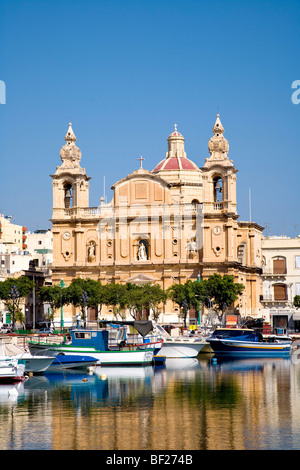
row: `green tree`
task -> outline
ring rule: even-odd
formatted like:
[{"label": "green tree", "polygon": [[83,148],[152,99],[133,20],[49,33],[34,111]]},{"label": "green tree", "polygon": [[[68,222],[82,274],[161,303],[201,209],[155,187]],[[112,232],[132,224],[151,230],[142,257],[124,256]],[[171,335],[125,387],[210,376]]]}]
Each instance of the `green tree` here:
[{"label": "green tree", "polygon": [[[29,293],[33,291],[34,281],[30,280],[27,276],[21,276],[17,278],[8,278],[4,281],[0,282],[0,299],[3,300],[7,309],[10,313],[14,313],[14,320],[19,321],[24,324],[25,318],[23,313],[21,309],[21,302]],[[18,294],[13,302],[11,295],[12,286],[16,286]]]},{"label": "green tree", "polygon": [[244,288],[244,285],[240,283],[235,283],[234,276],[228,275],[224,275],[223,277],[219,274],[214,274],[209,276],[207,280],[202,281],[203,283],[203,295],[206,302],[206,306],[208,306],[207,302],[208,300],[213,301],[215,310],[218,314],[219,320],[222,320],[224,314],[227,308],[233,304],[238,298],[238,297],[242,292]]},{"label": "green tree", "polygon": [[42,286],[39,291],[39,295],[40,299],[43,303],[49,303],[51,308],[51,313],[47,315],[47,320],[53,322],[55,313],[56,310],[62,307],[68,303],[65,289],[61,288],[59,284],[49,286]]},{"label": "green tree", "polygon": [[125,302],[131,316],[136,320],[138,319],[139,315],[143,308],[143,300],[144,302],[143,293],[143,286],[140,286],[135,284],[127,283],[126,286]]},{"label": "green tree", "polygon": [[197,299],[194,289],[194,284],[192,280],[188,280],[183,284],[174,284],[168,288],[167,293],[168,297],[174,302],[179,305],[180,309],[180,317],[183,318],[185,328],[186,326],[186,322],[188,311],[191,307],[198,308],[199,302]]},{"label": "green tree", "polygon": [[296,295],[293,300],[293,304],[296,308],[300,308],[300,295]]},{"label": "green tree", "polygon": [[156,321],[158,320],[160,313],[160,306],[166,303],[167,295],[165,291],[157,284],[152,284],[146,283],[148,284],[143,285],[142,298],[143,296],[143,306],[151,311],[153,319]]},{"label": "green tree", "polygon": [[[72,280],[71,284],[65,289],[65,304],[71,304],[76,307],[79,307],[82,313],[83,317],[85,313],[85,307],[91,307],[95,308],[97,319],[101,311],[102,305],[106,303],[106,293],[103,285],[98,281],[93,280],[89,278],[85,279],[77,278]],[[83,294],[86,293],[86,302],[83,295]]]},{"label": "green tree", "polygon": [[109,283],[104,286],[105,294],[105,304],[113,307],[114,314],[117,319],[119,315],[121,320],[125,319],[124,309],[126,305],[126,298],[127,290],[126,285],[117,283]]}]

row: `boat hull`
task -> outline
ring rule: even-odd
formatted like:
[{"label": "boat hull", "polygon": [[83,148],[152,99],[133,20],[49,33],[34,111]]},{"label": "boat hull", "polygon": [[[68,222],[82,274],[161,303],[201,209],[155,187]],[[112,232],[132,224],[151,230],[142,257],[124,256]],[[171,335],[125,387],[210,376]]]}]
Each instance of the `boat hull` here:
[{"label": "boat hull", "polygon": [[270,343],[233,340],[220,339],[214,338],[216,339],[207,339],[213,351],[217,355],[224,355],[238,357],[289,357],[291,350],[291,345],[288,343]]},{"label": "boat hull", "polygon": [[69,370],[86,369],[92,366],[100,365],[96,359],[90,356],[76,355],[66,355],[60,354],[55,357],[53,362],[47,370],[46,373],[50,373],[63,371],[67,369]]},{"label": "boat hull", "polygon": [[197,341],[171,340],[166,339],[164,342],[159,354],[168,358],[195,358],[199,354],[201,350],[207,346],[206,342]]},{"label": "boat hull", "polygon": [[7,383],[23,381],[25,378],[25,364],[23,361],[15,360],[1,360],[0,365],[0,383]]},{"label": "boat hull", "polygon": [[85,356],[89,356],[94,358],[96,362],[100,360],[101,366],[110,365],[144,365],[152,363],[154,350],[150,349],[130,350],[130,347],[121,350],[99,351],[92,347],[89,348],[77,347],[70,345],[51,345],[47,344],[43,345],[40,343],[34,344],[29,341],[29,347],[32,354],[46,352],[51,355],[63,354],[66,356],[78,355]]},{"label": "boat hull", "polygon": [[53,363],[54,359],[53,357],[39,356],[32,356],[28,354],[29,355],[22,355],[21,357],[25,362],[25,372],[28,373],[41,373],[47,370],[52,363]]}]

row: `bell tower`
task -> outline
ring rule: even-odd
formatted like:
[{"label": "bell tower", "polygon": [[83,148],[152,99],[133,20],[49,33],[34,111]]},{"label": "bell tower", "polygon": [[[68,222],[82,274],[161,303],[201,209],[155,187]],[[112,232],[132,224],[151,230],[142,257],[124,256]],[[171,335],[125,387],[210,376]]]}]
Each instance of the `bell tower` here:
[{"label": "bell tower", "polygon": [[236,214],[236,175],[237,171],[228,156],[229,144],[224,135],[224,128],[221,122],[219,114],[217,114],[217,118],[213,128],[213,137],[208,141],[208,149],[211,157],[205,159],[205,163],[202,169],[204,191],[203,195],[204,199],[204,212],[212,214]]},{"label": "bell tower", "polygon": [[81,152],[75,143],[77,139],[73,131],[71,122],[69,126],[65,139],[66,144],[61,148],[60,153],[62,164],[56,167],[56,171],[54,175],[51,175],[53,188],[53,219],[63,219],[70,216],[71,214],[76,215],[76,209],[85,208],[89,206],[89,182],[90,178],[86,175],[85,169],[80,166]]},{"label": "bell tower", "polygon": [[203,203],[204,225],[204,244],[203,261],[206,262],[222,263],[235,261],[236,257],[236,244],[237,222],[238,218],[236,204],[236,175],[237,171],[228,156],[229,144],[224,135],[224,128],[218,114],[212,130],[214,134],[208,142],[208,148],[210,155],[205,161],[204,167],[201,168],[203,181]]}]

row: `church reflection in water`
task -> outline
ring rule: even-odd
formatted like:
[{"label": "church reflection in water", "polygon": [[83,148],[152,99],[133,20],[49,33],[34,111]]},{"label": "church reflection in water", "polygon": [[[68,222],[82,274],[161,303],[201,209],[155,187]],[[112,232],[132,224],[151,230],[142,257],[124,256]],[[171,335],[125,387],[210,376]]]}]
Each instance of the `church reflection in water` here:
[{"label": "church reflection in water", "polygon": [[167,360],[167,365],[161,368],[145,367],[115,368],[105,367],[93,369],[92,374],[82,373],[53,374],[31,377],[23,384],[0,386],[0,449],[137,450],[291,449],[299,443],[300,394],[299,367],[290,360],[272,359],[245,360],[213,363],[210,358],[203,355],[198,359]]}]

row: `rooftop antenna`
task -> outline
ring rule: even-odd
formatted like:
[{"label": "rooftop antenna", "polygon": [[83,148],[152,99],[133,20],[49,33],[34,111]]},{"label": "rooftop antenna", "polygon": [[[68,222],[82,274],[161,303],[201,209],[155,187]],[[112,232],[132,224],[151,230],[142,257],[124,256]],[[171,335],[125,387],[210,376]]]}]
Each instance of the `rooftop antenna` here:
[{"label": "rooftop antenna", "polygon": [[251,206],[251,189],[249,186],[249,217],[251,223],[252,221]]},{"label": "rooftop antenna", "polygon": [[264,225],[266,233],[266,237],[268,237],[270,234],[270,224],[269,222],[265,222]]}]

